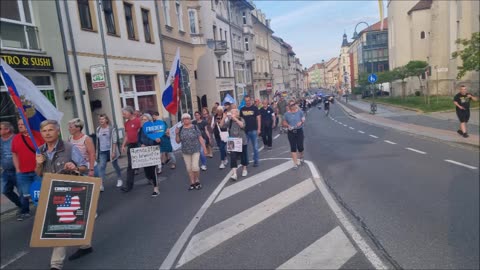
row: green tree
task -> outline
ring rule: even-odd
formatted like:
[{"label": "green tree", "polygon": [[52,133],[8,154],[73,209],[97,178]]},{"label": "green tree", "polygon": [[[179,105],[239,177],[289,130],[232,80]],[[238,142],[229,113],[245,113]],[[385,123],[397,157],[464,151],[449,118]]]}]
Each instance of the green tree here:
[{"label": "green tree", "polygon": [[421,92],[423,92],[425,98],[425,102],[427,105],[428,101],[428,93],[425,93],[425,88],[423,84],[422,83],[422,76],[426,71],[428,67],[428,63],[424,61],[412,60],[405,66],[407,70],[407,73],[411,76],[416,76],[418,79],[420,84]]},{"label": "green tree", "polygon": [[401,66],[394,69],[393,71],[396,76],[396,79],[400,79],[402,82],[402,99],[405,99],[406,95],[406,83],[405,79],[411,76],[406,67],[405,66]]},{"label": "green tree", "polygon": [[451,56],[455,58],[460,57],[462,61],[462,66],[458,67],[459,71],[457,75],[457,79],[461,79],[468,71],[480,71],[480,31],[472,34],[471,40],[465,39],[459,39],[455,42],[464,46],[463,50],[456,51]]},{"label": "green tree", "polygon": [[[397,76],[396,71],[392,70],[393,71],[388,71],[380,72],[378,75],[378,83],[382,84],[385,83],[389,83],[391,87],[393,81],[397,80],[398,74]],[[391,88],[392,92],[391,94],[390,92],[390,96],[393,96],[393,88]]]}]

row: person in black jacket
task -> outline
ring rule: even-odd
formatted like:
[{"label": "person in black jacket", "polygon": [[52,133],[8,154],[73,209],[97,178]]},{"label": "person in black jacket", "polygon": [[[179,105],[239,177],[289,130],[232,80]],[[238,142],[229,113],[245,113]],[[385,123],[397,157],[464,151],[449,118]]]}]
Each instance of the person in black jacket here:
[{"label": "person in black jacket", "polygon": [[[159,191],[157,175],[156,170],[157,166],[155,164],[154,166],[144,167],[144,170],[146,178],[152,183],[154,187],[153,192],[151,196],[153,197],[157,197],[159,195]],[[143,128],[142,127],[139,131],[138,136],[138,142],[141,147],[151,146],[156,145],[160,145],[161,141],[158,137],[155,141],[151,139],[143,132]],[[153,120],[152,116],[150,114],[146,113],[140,117],[140,118],[142,126],[147,122],[152,122]]]}]

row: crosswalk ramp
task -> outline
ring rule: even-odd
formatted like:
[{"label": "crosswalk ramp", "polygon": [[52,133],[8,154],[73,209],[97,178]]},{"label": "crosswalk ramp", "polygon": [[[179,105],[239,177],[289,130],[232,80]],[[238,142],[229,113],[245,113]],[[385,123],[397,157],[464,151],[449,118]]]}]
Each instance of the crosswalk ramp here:
[{"label": "crosswalk ramp", "polygon": [[236,182],[230,182],[223,188],[196,227],[172,268],[185,269],[341,269],[346,265],[370,270],[372,266],[345,233],[315,185],[312,174],[306,165],[297,170],[293,170],[291,161],[279,159],[261,163],[268,168],[262,170]]}]

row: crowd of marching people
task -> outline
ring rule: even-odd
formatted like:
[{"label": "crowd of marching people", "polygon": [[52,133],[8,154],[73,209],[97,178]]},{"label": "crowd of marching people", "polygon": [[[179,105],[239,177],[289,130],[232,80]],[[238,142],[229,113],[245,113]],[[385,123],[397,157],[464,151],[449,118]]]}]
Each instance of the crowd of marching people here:
[{"label": "crowd of marching people", "polygon": [[[277,127],[281,127],[281,132],[287,133],[295,170],[303,162],[303,126],[306,118],[297,105],[302,105],[301,101],[287,101],[282,97],[271,103],[266,100],[261,102],[246,96],[244,106],[238,108],[236,104],[225,102],[221,105],[217,102],[211,110],[205,107],[192,115],[185,113],[180,117],[181,124],[169,127],[167,123],[161,119],[158,112],[143,113],[127,106],[122,109],[122,115],[124,119],[125,135],[121,144],[115,127],[111,125],[109,117],[103,113],[98,116],[98,124],[94,136],[83,133],[84,121],[78,118],[68,121],[69,136],[65,136],[66,140],[61,139],[59,122],[52,120],[46,120],[41,123],[39,132],[33,130],[28,133],[22,118],[17,121],[18,131],[17,135],[11,122],[0,122],[1,140],[1,155],[3,194],[18,207],[17,220],[21,221],[30,217],[30,187],[34,181],[41,181],[42,173],[74,173],[81,175],[102,178],[101,192],[105,191],[106,171],[108,163],[112,164],[117,187],[124,193],[130,192],[134,187],[134,179],[139,170],[132,168],[130,149],[148,146],[158,146],[161,153],[161,164],[143,168],[146,178],[153,187],[151,197],[157,197],[160,193],[158,176],[167,165],[171,170],[176,169],[177,162],[172,144],[172,140],[181,145],[181,152],[188,177],[188,191],[202,189],[200,171],[207,171],[207,160],[213,158],[214,149],[219,151],[219,169],[231,168],[229,174],[232,181],[248,176],[249,156],[249,145],[253,154],[252,167],[259,167],[259,142],[260,136],[266,149],[272,149],[272,132]],[[142,128],[146,122],[163,121],[167,130],[161,138],[152,139],[146,135]],[[55,247],[52,252],[51,269],[62,269],[66,253],[66,247]],[[92,246],[82,246],[70,256],[69,260],[77,259],[93,251]],[[118,160],[122,154],[126,155],[128,160],[126,175],[122,175]],[[175,137],[171,138],[170,128],[175,128]],[[235,144],[232,140],[239,144],[234,150]]]}]

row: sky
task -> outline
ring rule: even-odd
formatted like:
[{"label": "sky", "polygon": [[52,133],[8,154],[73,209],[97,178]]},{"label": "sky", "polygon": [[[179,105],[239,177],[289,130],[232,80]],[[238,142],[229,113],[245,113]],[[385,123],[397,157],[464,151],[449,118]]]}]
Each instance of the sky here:
[{"label": "sky", "polygon": [[[295,53],[304,67],[308,68],[315,63],[321,63],[323,58],[326,62],[333,57],[338,57],[344,32],[347,34],[348,40],[350,43],[356,24],[363,21],[371,25],[380,21],[379,9],[377,0],[365,1],[299,1],[279,0],[275,1],[259,0],[254,0],[255,6],[266,14],[267,19],[271,19],[271,27],[275,35],[280,37],[292,46]],[[367,27],[364,23],[357,26],[357,33]],[[386,16],[386,5],[384,2],[384,16]]]}]

